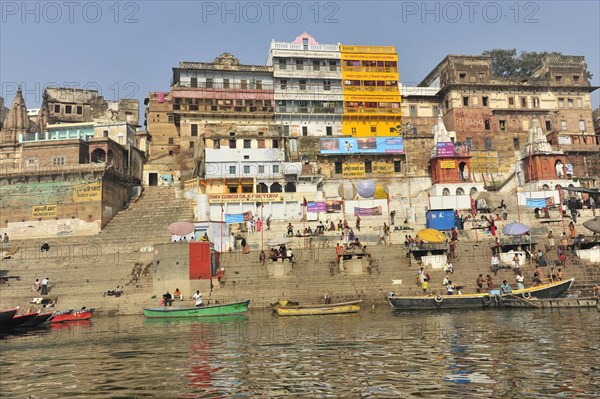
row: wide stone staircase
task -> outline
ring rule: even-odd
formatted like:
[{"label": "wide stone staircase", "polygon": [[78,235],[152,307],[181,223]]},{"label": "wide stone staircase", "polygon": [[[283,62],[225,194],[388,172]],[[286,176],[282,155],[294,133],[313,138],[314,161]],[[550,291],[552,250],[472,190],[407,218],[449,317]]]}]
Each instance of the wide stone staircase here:
[{"label": "wide stone staircase", "polygon": [[[19,305],[27,309],[32,306],[37,309],[41,307],[30,304],[31,299],[40,295],[30,289],[36,277],[41,281],[45,277],[50,278],[50,291],[48,297],[58,301],[53,309],[70,309],[84,306],[102,311],[110,309],[112,313],[127,314],[140,314],[143,306],[157,304],[156,300],[152,298],[152,265],[155,244],[170,242],[170,234],[167,229],[168,225],[176,221],[194,221],[193,210],[188,200],[179,199],[172,188],[147,187],[139,198],[126,209],[117,214],[101,233],[95,236],[49,238],[50,251],[40,253],[40,246],[44,240],[29,240],[11,241],[12,245],[17,245],[21,248],[12,258],[1,262],[0,269],[5,270],[9,276],[19,276],[20,280],[12,278],[0,286],[0,309]],[[113,290],[118,285],[123,286],[124,294],[118,297],[104,295],[107,290]]]}]

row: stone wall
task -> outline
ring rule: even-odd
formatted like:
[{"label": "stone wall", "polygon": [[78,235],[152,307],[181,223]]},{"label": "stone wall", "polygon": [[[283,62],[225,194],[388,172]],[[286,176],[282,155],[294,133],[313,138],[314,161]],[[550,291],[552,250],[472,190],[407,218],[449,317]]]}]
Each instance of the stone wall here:
[{"label": "stone wall", "polygon": [[163,244],[155,247],[154,271],[153,276],[153,284],[154,292],[161,294],[168,290],[172,293],[178,287],[185,297],[190,298],[196,290],[200,290],[205,297],[210,290],[210,280],[189,280],[189,244],[186,242],[174,242],[176,243]]}]

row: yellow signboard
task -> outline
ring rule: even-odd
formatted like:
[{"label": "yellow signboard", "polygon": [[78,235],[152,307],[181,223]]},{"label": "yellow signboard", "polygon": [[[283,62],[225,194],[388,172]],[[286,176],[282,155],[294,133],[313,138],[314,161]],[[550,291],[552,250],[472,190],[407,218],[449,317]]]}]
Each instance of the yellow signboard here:
[{"label": "yellow signboard", "polygon": [[344,163],[342,166],[342,173],[343,177],[365,177],[365,164],[363,163]]},{"label": "yellow signboard", "polygon": [[232,194],[208,194],[208,203],[235,203],[258,202],[279,202],[283,201],[283,197],[282,193],[241,193],[237,194],[236,193]]},{"label": "yellow signboard", "polygon": [[184,183],[184,189],[193,188],[198,186],[198,182],[199,182],[198,178],[194,178],[194,179],[185,180]]},{"label": "yellow signboard", "polygon": [[495,173],[498,171],[499,167],[498,153],[495,151],[472,151],[471,153],[472,157],[470,163],[472,172],[481,173]]},{"label": "yellow signboard", "polygon": [[440,168],[443,169],[455,169],[456,167],[456,161],[454,160],[444,160],[440,161]]},{"label": "yellow signboard", "polygon": [[79,185],[75,186],[73,192],[73,201],[78,202],[101,201],[102,197],[102,182],[96,182],[94,183]]},{"label": "yellow signboard", "polygon": [[32,207],[32,217],[38,218],[41,217],[55,217],[57,214],[57,205],[38,205]]},{"label": "yellow signboard", "polygon": [[394,167],[393,163],[389,162],[373,162],[372,169],[374,174],[389,176],[392,176],[394,173]]}]

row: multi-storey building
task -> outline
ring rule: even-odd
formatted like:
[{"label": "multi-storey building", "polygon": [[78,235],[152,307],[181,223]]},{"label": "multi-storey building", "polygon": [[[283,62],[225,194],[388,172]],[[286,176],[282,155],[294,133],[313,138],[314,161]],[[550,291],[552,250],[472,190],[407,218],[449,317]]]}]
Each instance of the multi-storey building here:
[{"label": "multi-storey building", "polygon": [[280,42],[272,41],[267,64],[273,67],[275,108],[275,121],[282,126],[284,136],[326,136],[341,135],[342,131],[341,127],[343,107],[343,96],[341,88],[341,77],[339,44],[320,44],[305,31],[292,42]]},{"label": "multi-storey building", "polygon": [[257,137],[269,138],[277,142],[280,138],[281,134],[274,121],[272,68],[267,66],[241,64],[238,59],[228,53],[224,53],[212,62],[180,62],[179,67],[173,68],[173,81],[170,93],[151,93],[146,102],[147,131],[153,137],[150,146],[150,160],[147,170],[145,181],[151,185],[157,184],[160,178],[165,181],[182,180],[204,175],[204,148],[219,149],[222,145],[226,148],[235,148],[238,139]]},{"label": "multi-storey building", "polygon": [[[596,89],[590,85],[586,75],[587,67],[582,56],[551,56],[544,58],[539,68],[534,71],[531,77],[519,78],[503,78],[492,75],[492,59],[488,56],[447,55],[418,86],[425,87],[437,87],[445,124],[449,131],[456,131],[456,140],[471,149],[471,168],[479,180],[491,173],[508,171],[520,157],[520,153],[526,142],[531,120],[536,119],[547,135],[593,135],[593,129],[590,93]],[[579,149],[584,152],[597,151],[594,146]]]},{"label": "multi-storey building", "polygon": [[401,121],[402,116],[401,107],[401,98],[399,90],[398,57],[394,46],[368,46],[340,45],[341,59],[342,86],[344,102],[344,111],[342,129],[343,135],[360,136],[389,136],[395,134],[395,128]]}]

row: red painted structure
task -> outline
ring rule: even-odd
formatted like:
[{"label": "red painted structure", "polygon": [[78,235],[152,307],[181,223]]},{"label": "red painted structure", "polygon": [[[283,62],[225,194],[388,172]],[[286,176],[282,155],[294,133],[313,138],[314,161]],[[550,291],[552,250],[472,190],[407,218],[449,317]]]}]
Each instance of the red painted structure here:
[{"label": "red painted structure", "polygon": [[453,183],[470,182],[470,172],[471,168],[470,161],[471,156],[460,155],[456,155],[452,157],[437,157],[430,159],[431,172],[432,176],[432,184],[444,184]]},{"label": "red painted structure", "polygon": [[[563,178],[567,178],[566,170],[567,158],[564,154],[533,154],[523,159],[524,163],[525,181],[528,182],[543,180],[554,180]],[[556,172],[556,164],[560,161],[563,165],[563,176],[559,177]]]},{"label": "red painted structure", "polygon": [[189,276],[190,280],[209,279],[211,278],[219,263],[219,253],[211,248],[211,244],[208,242],[189,242]]}]

